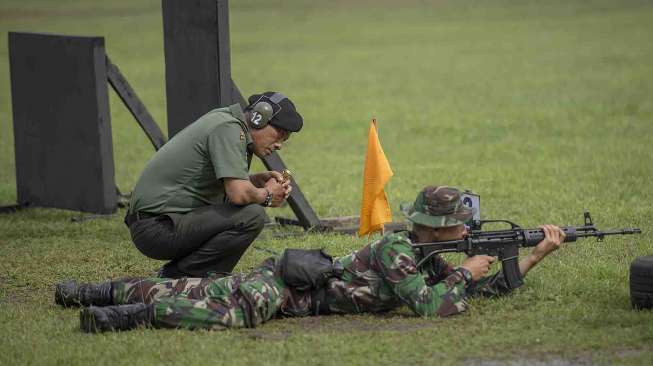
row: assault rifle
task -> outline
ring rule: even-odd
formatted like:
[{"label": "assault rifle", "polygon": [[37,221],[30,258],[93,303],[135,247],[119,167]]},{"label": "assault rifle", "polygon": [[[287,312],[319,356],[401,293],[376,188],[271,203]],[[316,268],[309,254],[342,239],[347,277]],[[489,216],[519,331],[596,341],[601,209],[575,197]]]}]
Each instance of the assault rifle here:
[{"label": "assault rifle", "polygon": [[[520,287],[523,283],[518,263],[519,247],[535,247],[545,236],[542,229],[524,229],[509,220],[476,220],[469,235],[463,239],[459,240],[444,241],[429,243],[416,243],[412,245],[418,262],[417,267],[421,266],[437,254],[451,252],[465,252],[468,256],[479,255],[496,256],[502,263],[502,270],[507,286],[512,289]],[[641,230],[637,228],[631,228],[603,231],[596,228],[588,211],[584,211],[585,224],[581,226],[574,226],[560,227],[566,235],[564,242],[575,242],[578,238],[591,237],[596,237],[598,242],[603,241],[605,236],[614,235],[640,234]],[[507,223],[512,227],[506,230],[482,231],[482,226],[486,223]]]}]

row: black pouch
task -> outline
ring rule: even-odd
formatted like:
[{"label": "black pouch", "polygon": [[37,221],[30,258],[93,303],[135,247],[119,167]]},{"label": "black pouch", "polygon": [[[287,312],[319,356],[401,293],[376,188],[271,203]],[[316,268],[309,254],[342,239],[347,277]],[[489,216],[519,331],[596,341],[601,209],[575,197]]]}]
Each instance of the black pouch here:
[{"label": "black pouch", "polygon": [[285,284],[301,291],[323,288],[329,278],[333,277],[338,275],[338,271],[334,269],[333,258],[320,249],[307,250],[299,249],[286,249],[283,254],[279,263],[280,275]]}]

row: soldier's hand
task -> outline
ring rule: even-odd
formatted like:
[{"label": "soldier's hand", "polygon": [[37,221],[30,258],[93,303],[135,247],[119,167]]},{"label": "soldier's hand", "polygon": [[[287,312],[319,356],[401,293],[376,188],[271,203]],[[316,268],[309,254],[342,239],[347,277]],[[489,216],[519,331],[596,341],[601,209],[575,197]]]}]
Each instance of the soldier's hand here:
[{"label": "soldier's hand", "polygon": [[286,179],[282,173],[275,171],[269,171],[268,174],[268,180],[270,179],[274,179],[279,183],[281,184],[284,190],[284,200],[288,198],[292,189],[290,185],[290,179]]},{"label": "soldier's hand", "polygon": [[479,280],[485,276],[489,272],[491,264],[496,261],[495,257],[484,255],[478,255],[467,258],[463,263],[462,267],[470,271],[472,275],[472,279],[474,282]]},{"label": "soldier's hand", "polygon": [[545,237],[542,241],[535,246],[531,254],[536,258],[538,262],[551,253],[556,250],[560,248],[566,236],[563,230],[557,226],[553,225],[543,225],[538,226],[543,230]]},{"label": "soldier's hand", "polygon": [[279,207],[287,197],[286,193],[286,189],[283,185],[278,182],[276,178],[272,177],[266,182],[265,187],[268,191],[272,193],[272,198],[271,207]]},{"label": "soldier's hand", "polygon": [[259,173],[250,175],[250,181],[255,187],[259,188],[263,188],[267,182],[271,179],[276,179],[280,184],[283,178],[280,172],[272,171],[267,171]]},{"label": "soldier's hand", "polygon": [[274,178],[279,184],[283,183],[284,179],[282,173],[275,171],[269,171],[268,174],[268,180],[272,178]]},{"label": "soldier's hand", "polygon": [[280,174],[281,178],[281,180],[277,179],[282,185],[284,187],[285,193],[285,198],[287,199],[290,194],[292,190],[291,184],[292,176],[289,170],[288,169],[284,169]]},{"label": "soldier's hand", "polygon": [[290,180],[287,180],[282,183],[282,186],[284,189],[285,194],[284,199],[287,199],[290,194],[292,190],[292,186],[290,184]]}]

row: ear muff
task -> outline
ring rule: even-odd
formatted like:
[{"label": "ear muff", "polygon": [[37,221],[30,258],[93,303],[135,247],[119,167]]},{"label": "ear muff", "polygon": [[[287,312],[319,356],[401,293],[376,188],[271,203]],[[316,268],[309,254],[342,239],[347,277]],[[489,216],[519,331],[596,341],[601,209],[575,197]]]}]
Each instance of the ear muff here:
[{"label": "ear muff", "polygon": [[256,129],[261,129],[265,127],[276,114],[280,112],[281,108],[279,104],[283,99],[287,99],[287,97],[281,93],[274,93],[271,97],[261,96],[251,107],[252,114],[251,119],[251,126]]},{"label": "ear muff", "polygon": [[268,103],[264,101],[260,101],[255,104],[252,109],[251,124],[253,128],[260,129],[264,128],[272,118],[274,114],[272,106]]}]

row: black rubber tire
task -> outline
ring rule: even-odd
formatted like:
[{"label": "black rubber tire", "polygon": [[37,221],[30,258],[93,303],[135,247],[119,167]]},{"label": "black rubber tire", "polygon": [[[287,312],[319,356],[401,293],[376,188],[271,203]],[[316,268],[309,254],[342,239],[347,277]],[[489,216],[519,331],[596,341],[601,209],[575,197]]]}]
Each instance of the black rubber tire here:
[{"label": "black rubber tire", "polygon": [[643,276],[653,279],[653,255],[649,256],[645,256],[637,257],[631,264],[631,268],[630,275]]},{"label": "black rubber tire", "polygon": [[648,293],[653,294],[653,279],[649,279],[646,281],[641,280],[637,280],[631,276],[630,281],[630,287],[631,291],[634,291],[640,293]]},{"label": "black rubber tire", "polygon": [[649,293],[642,293],[631,291],[631,300],[632,306],[636,309],[649,309],[653,308],[653,294]]},{"label": "black rubber tire", "polygon": [[653,308],[653,256],[643,256],[637,258],[631,263],[630,272],[630,290],[632,306],[637,309],[649,309]]}]

